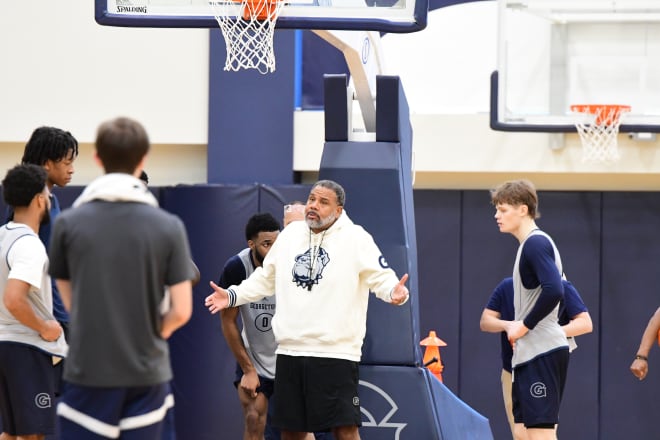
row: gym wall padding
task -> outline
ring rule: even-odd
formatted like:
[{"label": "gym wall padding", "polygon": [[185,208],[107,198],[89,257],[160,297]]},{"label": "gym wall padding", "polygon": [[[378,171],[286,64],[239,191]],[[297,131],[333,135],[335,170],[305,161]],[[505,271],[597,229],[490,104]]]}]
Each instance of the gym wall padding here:
[{"label": "gym wall padding", "polygon": [[[571,354],[569,372],[560,418],[560,438],[587,440],[633,438],[656,438],[657,391],[660,387],[660,358],[657,346],[650,351],[650,375],[641,383],[628,371],[647,321],[658,306],[660,279],[660,192],[540,192],[540,227],[552,235],[562,255],[566,274],[579,290],[594,321],[594,333],[577,338],[579,348]],[[480,314],[495,284],[511,273],[517,242],[512,236],[498,232],[488,191],[414,190],[414,205],[419,266],[420,338],[433,329],[449,346],[441,348],[444,385],[489,421],[495,439],[509,438],[500,390],[499,336],[479,332]],[[305,198],[310,186],[203,185],[194,187],[160,187],[162,207],[180,215],[188,228],[193,255],[202,273],[202,282],[194,288],[195,303],[193,320],[173,336],[171,344],[175,377],[176,404],[179,438],[208,440],[241,438],[241,410],[231,382],[235,363],[222,337],[218,318],[210,316],[203,306],[203,299],[210,291],[207,281],[218,278],[224,260],[244,247],[243,226],[248,217],[261,207],[259,203],[268,204],[276,218],[281,215],[280,198]],[[80,191],[80,187],[55,188],[64,208]],[[401,405],[413,408],[420,404],[412,391]]]},{"label": "gym wall padding", "polygon": [[601,306],[600,373],[599,377],[600,391],[601,424],[600,439],[611,440],[626,438],[658,438],[658,391],[660,387],[660,359],[658,347],[654,345],[650,352],[648,377],[643,381],[638,381],[628,370],[639,344],[639,339],[650,317],[660,305],[660,226],[660,194],[656,192],[642,193],[621,192],[603,194],[603,235],[602,252],[603,262],[602,273]]},{"label": "gym wall padding", "polygon": [[245,247],[244,227],[248,217],[259,210],[257,185],[216,185],[210,186],[171,187],[162,189],[160,203],[163,208],[178,215],[186,224],[193,258],[200,271],[202,281],[194,288],[193,301],[193,315],[189,323],[173,335],[170,340],[172,366],[174,371],[175,413],[178,438],[195,439],[241,438],[242,430],[240,423],[242,412],[238,403],[236,391],[233,385],[236,364],[222,334],[219,315],[211,315],[204,306],[204,298],[212,291],[208,283],[212,280],[217,282],[226,260]]},{"label": "gym wall padding", "polygon": [[460,336],[455,325],[460,322],[460,258],[460,251],[461,191],[414,190],[414,197],[418,256],[420,328],[420,339],[426,338],[431,330],[436,331],[437,336],[448,344],[440,349],[440,353],[444,367],[443,374],[444,384],[456,393],[458,389]]},{"label": "gym wall padding", "polygon": [[283,219],[283,206],[295,201],[305,203],[308,197],[311,185],[292,185],[275,187],[266,185],[259,185],[259,209],[263,212],[270,212],[282,225]]}]

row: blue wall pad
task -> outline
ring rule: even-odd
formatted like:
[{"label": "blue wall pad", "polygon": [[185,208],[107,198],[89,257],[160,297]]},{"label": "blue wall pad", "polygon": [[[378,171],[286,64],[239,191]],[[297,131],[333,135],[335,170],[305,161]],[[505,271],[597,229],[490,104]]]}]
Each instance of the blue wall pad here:
[{"label": "blue wall pad", "polygon": [[482,440],[492,440],[492,435],[488,420],[476,412],[457,397],[425,368],[398,366],[384,366],[362,365],[360,369],[360,384],[359,391],[362,415],[361,439],[368,440],[396,439],[403,440],[457,440],[461,439]]}]

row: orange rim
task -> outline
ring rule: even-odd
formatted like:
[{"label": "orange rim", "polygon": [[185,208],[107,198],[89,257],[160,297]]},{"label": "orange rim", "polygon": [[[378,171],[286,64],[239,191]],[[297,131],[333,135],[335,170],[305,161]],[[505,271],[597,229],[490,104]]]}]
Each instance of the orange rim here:
[{"label": "orange rim", "polygon": [[[243,15],[243,19],[247,21],[251,20],[254,16],[259,21],[263,21],[267,20],[272,16],[278,5],[278,2],[283,0],[244,0]],[[241,4],[242,0],[233,0]]]},{"label": "orange rim", "polygon": [[602,125],[611,125],[618,122],[620,114],[625,112],[629,112],[632,108],[628,105],[604,104],[584,104],[582,105],[571,105],[570,107],[571,111],[579,113],[584,113],[596,115],[595,124]]}]

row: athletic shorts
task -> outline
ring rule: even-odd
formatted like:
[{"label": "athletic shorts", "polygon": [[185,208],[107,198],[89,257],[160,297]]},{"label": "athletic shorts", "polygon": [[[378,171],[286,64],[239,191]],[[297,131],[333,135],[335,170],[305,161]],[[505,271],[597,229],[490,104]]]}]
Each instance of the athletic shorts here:
[{"label": "athletic shorts", "polygon": [[275,390],[273,398],[273,424],[282,430],[297,432],[309,432],[326,431],[338,426],[361,426],[361,416],[358,392],[359,371],[357,362],[339,359],[277,355]]},{"label": "athletic shorts", "polygon": [[523,423],[528,428],[541,428],[554,429],[554,425],[558,423],[558,414],[566,378],[569,356],[569,352],[566,347],[541,356],[515,368],[513,374],[512,395],[514,419],[516,423]]},{"label": "athletic shorts", "polygon": [[[273,393],[274,387],[274,380],[258,375],[259,380],[260,384],[256,389],[256,393],[263,393],[266,398],[270,399]],[[236,365],[234,385],[237,388],[244,374],[239,364]]]},{"label": "athletic shorts", "polygon": [[61,438],[69,440],[95,440],[120,438],[124,440],[161,440],[168,410],[173,407],[174,401],[169,382],[157,385],[141,387],[90,387],[67,383],[56,411],[59,417]]},{"label": "athletic shorts", "polygon": [[3,431],[11,435],[50,434],[55,433],[56,420],[55,405],[56,378],[60,371],[53,365],[52,356],[30,345],[3,341],[0,345],[0,413]]}]

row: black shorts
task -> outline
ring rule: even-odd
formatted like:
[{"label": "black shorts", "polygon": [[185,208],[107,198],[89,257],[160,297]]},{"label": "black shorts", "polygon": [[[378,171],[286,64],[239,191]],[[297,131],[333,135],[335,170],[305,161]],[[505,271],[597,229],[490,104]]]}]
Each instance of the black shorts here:
[{"label": "black shorts", "polygon": [[52,356],[30,345],[3,341],[0,345],[0,410],[3,431],[11,435],[40,434],[51,434],[55,432],[56,421],[55,398],[56,377],[60,370],[53,366]]},{"label": "black shorts", "polygon": [[359,371],[357,362],[339,359],[277,355],[275,390],[273,397],[273,425],[283,430],[297,432],[310,432],[325,431],[342,426],[361,426],[361,415],[358,393]]},{"label": "black shorts", "polygon": [[[266,398],[270,399],[273,393],[274,387],[274,380],[258,375],[259,380],[260,384],[256,389],[256,393],[263,393]],[[239,364],[236,364],[234,386],[237,388],[244,374]]]},{"label": "black shorts", "polygon": [[513,374],[512,395],[514,419],[516,423],[522,423],[529,428],[541,428],[554,429],[554,425],[558,423],[559,408],[565,383],[569,356],[568,347],[543,355],[515,368]]}]

